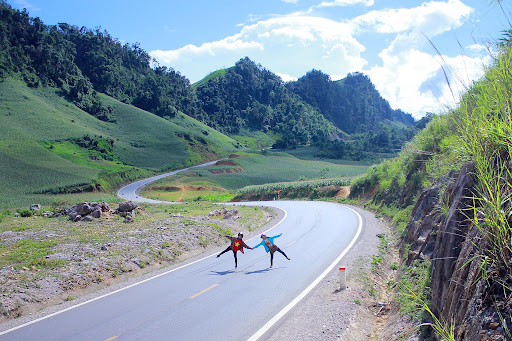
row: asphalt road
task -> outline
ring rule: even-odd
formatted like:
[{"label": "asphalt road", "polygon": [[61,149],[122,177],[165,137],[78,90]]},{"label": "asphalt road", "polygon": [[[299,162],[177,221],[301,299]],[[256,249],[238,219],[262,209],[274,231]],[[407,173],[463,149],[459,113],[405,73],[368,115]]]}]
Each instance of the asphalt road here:
[{"label": "asphalt road", "polygon": [[[292,260],[286,260],[279,252],[274,255],[274,267],[269,269],[270,257],[262,247],[238,255],[239,268],[235,270],[233,256],[229,251],[218,258],[212,255],[109,295],[0,335],[0,340],[213,340],[254,340],[263,335],[262,340],[272,333],[272,324],[278,321],[278,317],[286,313],[285,307],[290,307],[339,262],[342,254],[352,245],[361,229],[361,219],[357,213],[348,208],[337,204],[317,202],[276,201],[250,204],[278,207],[286,211],[287,215],[278,225],[266,233],[270,236],[284,233],[274,241]],[[251,247],[261,241],[259,236],[246,241]]]},{"label": "asphalt road", "polygon": [[160,179],[182,172],[195,168],[199,168],[209,166],[214,164],[218,161],[212,161],[207,163],[191,167],[170,172],[162,174],[152,177],[148,178],[132,183],[121,188],[117,193],[118,196],[126,200],[131,200],[136,202],[157,203],[161,203],[165,202],[146,198],[139,196],[140,190],[148,184]]}]

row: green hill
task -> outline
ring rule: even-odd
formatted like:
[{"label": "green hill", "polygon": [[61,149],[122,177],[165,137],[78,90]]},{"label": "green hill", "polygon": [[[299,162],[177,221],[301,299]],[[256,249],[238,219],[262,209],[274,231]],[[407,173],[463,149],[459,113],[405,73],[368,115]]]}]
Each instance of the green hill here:
[{"label": "green hill", "polygon": [[213,79],[218,79],[216,78],[220,77],[225,74],[228,70],[232,69],[232,67],[230,68],[222,69],[212,72],[202,79],[192,84],[192,88],[195,90],[200,86],[207,83],[209,81]]},{"label": "green hill", "polygon": [[94,189],[113,190],[119,183],[154,172],[181,167],[220,157],[236,150],[237,142],[180,112],[170,120],[162,118],[104,95],[100,95],[101,99],[111,107],[112,122],[104,122],[81,110],[63,96],[59,89],[48,87],[30,88],[23,82],[8,77],[0,85],[0,184],[0,207],[16,207],[32,203],[36,200],[48,203],[57,199],[35,193],[48,193],[86,191]]}]

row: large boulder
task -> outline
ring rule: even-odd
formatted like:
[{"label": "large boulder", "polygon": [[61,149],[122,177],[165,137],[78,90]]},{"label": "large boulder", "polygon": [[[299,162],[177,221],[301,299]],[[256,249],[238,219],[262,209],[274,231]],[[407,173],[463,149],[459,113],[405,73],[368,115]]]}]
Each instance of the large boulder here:
[{"label": "large boulder", "polygon": [[126,202],[119,203],[119,206],[118,211],[121,212],[130,212],[137,208],[138,206],[137,204],[132,201],[124,201]]}]

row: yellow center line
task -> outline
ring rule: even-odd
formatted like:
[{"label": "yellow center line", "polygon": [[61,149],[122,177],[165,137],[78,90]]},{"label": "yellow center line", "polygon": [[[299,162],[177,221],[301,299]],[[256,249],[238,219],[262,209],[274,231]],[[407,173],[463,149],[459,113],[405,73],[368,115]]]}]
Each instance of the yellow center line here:
[{"label": "yellow center line", "polygon": [[289,244],[285,246],[287,247],[295,243],[297,241],[294,241]]},{"label": "yellow center line", "polygon": [[114,340],[118,338],[118,336],[113,336],[109,338],[104,341],[110,341]]},{"label": "yellow center line", "polygon": [[195,298],[200,295],[210,290],[219,285],[220,284],[215,284],[207,288],[196,294],[189,297],[191,299]]}]

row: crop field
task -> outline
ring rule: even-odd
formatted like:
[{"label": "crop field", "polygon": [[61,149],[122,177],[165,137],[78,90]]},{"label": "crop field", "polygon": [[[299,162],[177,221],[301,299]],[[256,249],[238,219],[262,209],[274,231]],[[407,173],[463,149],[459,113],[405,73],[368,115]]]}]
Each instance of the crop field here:
[{"label": "crop field", "polygon": [[[327,179],[342,178],[340,181],[345,185],[350,181],[346,180],[365,172],[368,166],[364,165],[352,165],[335,164],[323,161],[302,160],[282,152],[277,153],[268,151],[259,154],[253,153],[228,160],[236,164],[231,166],[222,165],[192,170],[159,180],[143,191],[143,195],[152,198],[173,201],[181,201],[202,200],[208,200],[207,197],[219,198],[223,196],[226,201],[232,198],[237,190],[247,186],[300,181],[315,179],[326,179],[326,181],[336,181]],[[235,168],[240,168],[244,170],[236,173],[226,172]],[[225,170],[225,173],[211,174],[215,170]]]}]

